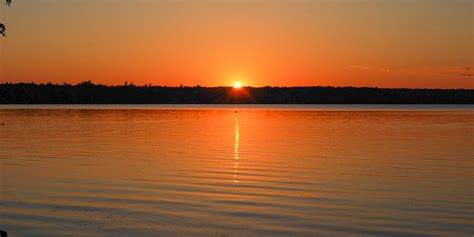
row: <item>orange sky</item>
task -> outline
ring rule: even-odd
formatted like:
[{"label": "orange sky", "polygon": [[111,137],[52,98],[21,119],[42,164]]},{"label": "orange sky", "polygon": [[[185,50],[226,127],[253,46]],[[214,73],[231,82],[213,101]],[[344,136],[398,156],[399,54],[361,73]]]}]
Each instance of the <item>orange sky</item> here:
[{"label": "orange sky", "polygon": [[196,85],[209,86],[230,85],[237,80],[249,86],[309,86],[313,85],[336,86],[418,87],[431,88],[474,88],[473,65],[474,45],[472,37],[474,20],[472,0],[353,0],[135,0],[131,1],[119,0],[23,0],[15,1],[11,7],[1,6],[0,18],[8,27],[7,38],[0,39],[0,82],[33,82],[74,83],[86,80],[106,84],[122,84],[126,81],[137,84],[171,85]]}]

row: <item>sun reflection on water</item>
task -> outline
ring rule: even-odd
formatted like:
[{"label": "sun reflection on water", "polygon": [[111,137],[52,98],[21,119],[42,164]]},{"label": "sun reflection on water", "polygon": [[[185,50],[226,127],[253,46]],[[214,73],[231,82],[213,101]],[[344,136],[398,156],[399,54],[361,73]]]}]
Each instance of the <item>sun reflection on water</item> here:
[{"label": "sun reflection on water", "polygon": [[239,132],[239,121],[238,116],[235,116],[235,134],[234,151],[234,155],[233,160],[234,158],[233,165],[234,172],[233,177],[233,181],[234,183],[238,183],[239,181],[237,176],[238,176],[239,157],[239,139],[240,141]]}]

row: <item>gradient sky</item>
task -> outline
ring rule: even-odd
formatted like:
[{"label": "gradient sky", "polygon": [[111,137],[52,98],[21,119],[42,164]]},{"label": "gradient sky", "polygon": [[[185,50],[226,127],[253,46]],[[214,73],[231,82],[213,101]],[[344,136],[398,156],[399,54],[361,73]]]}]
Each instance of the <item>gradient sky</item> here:
[{"label": "gradient sky", "polygon": [[133,84],[219,86],[238,81],[251,86],[309,86],[314,85],[341,86],[412,87],[435,88],[474,88],[473,66],[474,50],[473,36],[474,22],[472,0],[126,0],[15,0],[10,8],[0,6],[0,20],[8,26],[7,37],[0,39],[0,82],[32,82],[75,83],[86,80],[106,84],[122,84],[126,81]]}]

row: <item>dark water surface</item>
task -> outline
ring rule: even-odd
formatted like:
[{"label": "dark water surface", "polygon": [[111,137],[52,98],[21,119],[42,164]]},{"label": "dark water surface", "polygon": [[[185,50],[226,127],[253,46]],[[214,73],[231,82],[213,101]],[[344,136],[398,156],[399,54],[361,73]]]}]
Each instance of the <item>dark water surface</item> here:
[{"label": "dark water surface", "polygon": [[8,231],[11,236],[293,236],[471,236],[474,232],[474,106],[194,106],[121,106],[0,106],[0,156],[0,229]]}]

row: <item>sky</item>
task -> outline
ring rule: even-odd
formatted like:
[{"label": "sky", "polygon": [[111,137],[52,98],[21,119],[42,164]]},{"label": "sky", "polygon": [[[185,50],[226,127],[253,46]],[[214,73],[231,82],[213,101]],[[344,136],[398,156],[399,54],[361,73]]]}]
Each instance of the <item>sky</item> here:
[{"label": "sky", "polygon": [[0,6],[0,19],[7,27],[7,38],[0,38],[0,82],[75,83],[88,80],[101,84],[118,85],[126,83],[177,86],[182,85],[227,86],[238,80],[247,86],[350,86],[428,88],[474,88],[474,21],[472,0],[126,0],[14,0],[11,7]]}]

